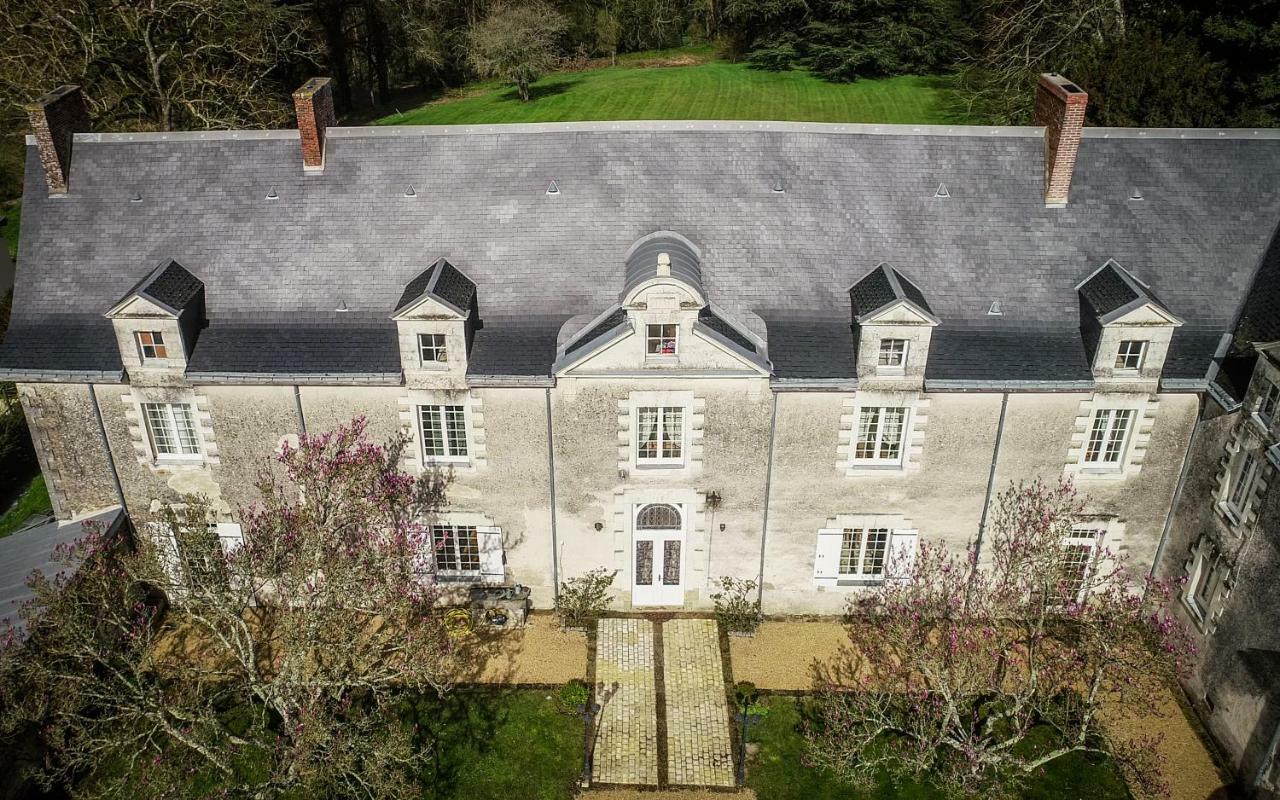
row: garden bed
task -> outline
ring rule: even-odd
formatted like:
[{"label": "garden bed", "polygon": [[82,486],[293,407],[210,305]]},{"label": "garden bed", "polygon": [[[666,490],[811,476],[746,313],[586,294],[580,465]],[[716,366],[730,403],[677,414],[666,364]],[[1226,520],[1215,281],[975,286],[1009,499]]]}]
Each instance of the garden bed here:
[{"label": "garden bed", "polygon": [[530,615],[527,627],[503,632],[479,632],[463,642],[459,652],[458,667],[452,679],[463,684],[559,685],[574,679],[586,679],[588,666],[588,646],[586,633],[561,631],[555,614],[536,612]]}]

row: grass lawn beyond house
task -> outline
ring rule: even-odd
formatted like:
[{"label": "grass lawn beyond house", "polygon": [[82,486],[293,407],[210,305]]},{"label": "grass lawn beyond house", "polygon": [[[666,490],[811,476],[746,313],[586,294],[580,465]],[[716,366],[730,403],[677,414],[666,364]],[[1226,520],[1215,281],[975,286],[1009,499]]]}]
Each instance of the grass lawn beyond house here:
[{"label": "grass lawn beyond house", "polygon": [[0,516],[0,537],[6,536],[21,528],[26,521],[33,515],[50,512],[52,508],[43,475],[38,473],[19,497],[13,507],[7,512]]},{"label": "grass lawn beyond house", "polygon": [[754,70],[745,65],[711,61],[688,66],[620,66],[548,75],[534,85],[530,102],[521,102],[515,90],[492,82],[475,86],[463,98],[438,101],[380,119],[375,124],[399,125],[520,123],[558,121],[650,119],[725,119],[879,123],[946,124],[961,121],[949,110],[950,88],[946,78],[910,76],[842,83],[825,82],[803,70],[772,72]]},{"label": "grass lawn beyond house", "polygon": [[[828,800],[945,800],[946,794],[925,784],[893,782],[887,776],[865,791],[843,784],[824,771],[804,766],[804,740],[799,729],[804,698],[773,696],[766,701],[770,713],[751,728],[748,740],[760,743],[760,752],[748,765],[747,785],[755,791],[759,800],[808,800],[813,797]],[[1126,800],[1131,797],[1123,778],[1107,759],[1093,755],[1071,754],[1051,763],[1021,791],[1019,797],[1028,800]]]}]

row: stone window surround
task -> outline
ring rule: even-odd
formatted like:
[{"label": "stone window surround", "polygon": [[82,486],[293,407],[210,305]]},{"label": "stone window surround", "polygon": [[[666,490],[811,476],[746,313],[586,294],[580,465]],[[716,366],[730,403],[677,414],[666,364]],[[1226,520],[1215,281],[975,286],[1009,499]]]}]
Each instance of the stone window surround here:
[{"label": "stone window surround", "polygon": [[[1217,545],[1207,536],[1201,536],[1192,546],[1183,567],[1186,580],[1183,590],[1180,594],[1180,600],[1199,630],[1207,635],[1214,633],[1234,584],[1231,566]],[[1201,608],[1194,597],[1202,578],[1214,580],[1213,572],[1221,571],[1205,608]]]},{"label": "stone window surround", "polygon": [[[1064,473],[1081,480],[1123,480],[1140,473],[1158,410],[1159,396],[1142,393],[1104,393],[1098,392],[1081,401],[1068,448]],[[1095,415],[1099,410],[1134,410],[1119,463],[1115,465],[1098,465],[1084,461]]]},{"label": "stone window surround", "polygon": [[[133,385],[128,393],[121,395],[121,400],[124,405],[130,438],[138,463],[155,472],[161,473],[192,469],[200,469],[220,463],[219,451],[215,439],[208,398],[190,389],[181,389],[146,387]],[[185,404],[192,407],[197,436],[200,442],[201,458],[158,458],[155,453],[146,421],[143,406],[150,403],[165,404]]]},{"label": "stone window surround", "polygon": [[[1064,547],[1079,546],[1088,547],[1090,551],[1084,575],[1085,582],[1095,577],[1104,569],[1109,569],[1115,566],[1114,554],[1119,543],[1123,541],[1124,524],[1109,515],[1085,515],[1073,523],[1071,535],[1064,538],[1062,543]],[[1081,536],[1076,534],[1086,531],[1097,531],[1097,536]],[[1083,600],[1081,593],[1077,592],[1076,603]]]},{"label": "stone window surround", "polygon": [[[887,575],[891,558],[895,558],[895,548],[909,541],[917,549],[919,541],[919,531],[907,516],[896,514],[839,514],[827,519],[825,525],[815,535],[813,583],[820,592],[829,589],[844,590],[856,590],[861,588],[881,586],[886,580],[894,579]],[[873,576],[840,575],[837,571],[828,576],[820,575],[818,561],[823,544],[822,539],[824,535],[840,535],[842,540],[845,529],[888,529],[889,535],[886,551],[885,575]]]},{"label": "stone window surround", "polygon": [[707,543],[705,491],[678,485],[620,489],[614,491],[612,534],[614,546],[614,568],[619,572],[614,584],[629,597],[633,580],[631,561],[633,527],[636,511],[644,506],[656,503],[675,505],[681,509],[685,536],[683,574],[685,591],[694,590],[709,586],[707,571]]},{"label": "stone window surround", "polygon": [[[836,470],[848,476],[873,475],[884,477],[908,474],[919,470],[922,464],[929,400],[918,392],[910,391],[901,392],[862,390],[842,400],[839,442],[837,446]],[[863,407],[901,407],[906,409],[902,437],[902,450],[900,459],[894,463],[876,464],[854,460],[860,415]]]},{"label": "stone window surround", "polygon": [[[482,398],[468,390],[444,390],[410,389],[398,399],[401,427],[411,437],[411,446],[406,447],[401,462],[401,468],[414,474],[421,474],[429,467],[443,467],[468,474],[484,467],[487,462],[487,455]],[[433,405],[461,405],[464,409],[468,455],[453,461],[447,458],[424,459],[421,434],[419,407]]]},{"label": "stone window surround", "polygon": [[[1269,483],[1268,465],[1263,446],[1249,426],[1240,423],[1225,446],[1225,453],[1220,460],[1214,504],[1214,512],[1230,529],[1241,530],[1251,527],[1257,520],[1257,509]],[[1230,500],[1247,454],[1252,454],[1255,458],[1251,483],[1238,508],[1231,505]]]},{"label": "stone window surround", "polygon": [[[687,478],[701,473],[703,456],[702,440],[705,414],[705,399],[697,396],[691,389],[670,391],[634,391],[618,402],[618,468],[620,477],[634,476]],[[684,428],[683,455],[681,463],[663,462],[652,464],[640,462],[637,457],[638,411],[640,407],[682,407]]]}]

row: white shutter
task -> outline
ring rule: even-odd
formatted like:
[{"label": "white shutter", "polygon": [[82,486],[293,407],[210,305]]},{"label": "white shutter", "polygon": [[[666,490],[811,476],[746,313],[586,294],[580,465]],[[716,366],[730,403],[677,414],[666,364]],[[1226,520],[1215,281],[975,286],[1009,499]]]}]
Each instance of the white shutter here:
[{"label": "white shutter", "polygon": [[181,591],[183,585],[181,565],[177,543],[170,525],[157,522],[146,523],[146,530],[156,548],[160,564],[168,579],[168,584],[165,588],[171,599]]},{"label": "white shutter", "polygon": [[892,531],[890,539],[890,552],[887,578],[894,580],[905,581],[910,580],[915,568],[919,539],[919,529],[899,529]]},{"label": "white shutter", "polygon": [[481,578],[484,583],[505,583],[505,561],[501,529],[496,527],[477,527],[476,532],[480,556]]},{"label": "white shutter", "polygon": [[237,523],[221,523],[216,523],[215,529],[224,554],[230,555],[240,548],[243,543],[243,538],[241,525]]},{"label": "white shutter", "polygon": [[814,580],[819,585],[836,585],[839,575],[840,556],[843,537],[843,529],[822,529],[818,531],[814,568]]}]

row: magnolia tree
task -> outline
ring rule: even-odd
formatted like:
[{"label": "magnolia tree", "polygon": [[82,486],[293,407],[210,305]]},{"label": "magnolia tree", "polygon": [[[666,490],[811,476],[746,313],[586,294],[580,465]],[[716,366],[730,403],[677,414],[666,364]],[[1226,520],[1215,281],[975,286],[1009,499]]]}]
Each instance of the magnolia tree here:
[{"label": "magnolia tree", "polygon": [[938,545],[922,544],[914,562],[897,570],[905,576],[850,601],[850,646],[841,660],[825,672],[814,719],[807,732],[809,759],[848,780],[861,783],[883,773],[931,781],[953,796],[1016,796],[1021,783],[1052,761],[1077,752],[1106,752],[1132,783],[1153,794],[1164,791],[1152,741],[1114,738],[1099,724],[1103,709],[1148,708],[1150,697],[1174,671],[1186,668],[1191,649],[1186,633],[1165,611],[1171,587],[1132,574],[1083,521],[1084,504],[1068,481],[1052,487],[1039,482],[1010,487],[998,497],[991,530],[990,563],[977,564],[973,549],[963,556]]},{"label": "magnolia tree", "polygon": [[[261,500],[241,512],[242,537],[220,539],[203,500],[189,497],[186,507],[140,528],[134,551],[112,546],[94,531],[65,553],[83,564],[74,576],[32,581],[37,597],[22,614],[31,638],[25,647],[12,637],[0,658],[7,729],[38,732],[51,755],[39,773],[50,784],[90,773],[99,795],[169,796],[200,772],[235,795],[274,796],[283,792],[370,798],[419,796],[415,776],[431,754],[413,730],[400,721],[400,705],[410,693],[441,692],[447,687],[452,648],[437,613],[429,521],[444,503],[446,481],[440,474],[406,475],[397,469],[405,439],[381,446],[367,442],[363,418],[332,433],[302,437],[296,447],[285,446],[258,482]],[[162,619],[152,595],[159,589],[172,605]]]}]

